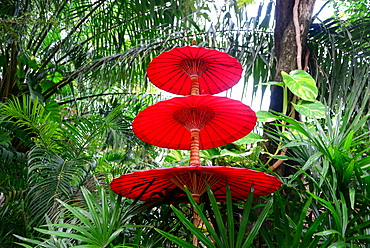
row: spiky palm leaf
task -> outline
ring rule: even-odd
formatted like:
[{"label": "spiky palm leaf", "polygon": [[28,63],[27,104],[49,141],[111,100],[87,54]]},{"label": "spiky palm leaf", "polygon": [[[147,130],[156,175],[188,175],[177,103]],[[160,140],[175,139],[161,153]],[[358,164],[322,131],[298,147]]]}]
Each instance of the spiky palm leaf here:
[{"label": "spiky palm leaf", "polygon": [[55,153],[42,148],[35,147],[28,153],[29,169],[29,177],[28,182],[30,186],[26,196],[26,208],[31,218],[31,223],[39,221],[43,218],[45,214],[54,215],[59,205],[56,200],[61,199],[67,200],[77,193],[79,186],[83,184],[88,176],[91,169],[94,165],[92,161],[89,161],[83,158],[77,158],[69,160],[65,160]]},{"label": "spiky palm leaf", "polygon": [[319,24],[313,24],[312,29],[309,34],[310,36],[309,47],[311,51],[311,59],[309,64],[311,72],[317,82],[320,92],[320,98],[325,100],[332,109],[336,108],[338,103],[338,99],[342,99],[349,106],[355,109],[359,109],[366,95],[365,91],[369,84],[370,52],[370,20],[367,16],[363,18],[356,18],[356,20],[349,20],[346,22],[336,19],[328,19]]}]

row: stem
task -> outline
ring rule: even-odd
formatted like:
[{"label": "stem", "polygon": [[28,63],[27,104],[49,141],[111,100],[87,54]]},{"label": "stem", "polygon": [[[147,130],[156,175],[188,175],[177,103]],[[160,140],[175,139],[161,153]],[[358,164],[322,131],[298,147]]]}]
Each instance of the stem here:
[{"label": "stem", "polygon": [[297,68],[300,70],[302,70],[302,58],[301,60],[302,52],[301,35],[301,31],[299,25],[299,18],[298,14],[299,0],[295,0],[295,3],[293,9],[293,19],[296,35],[297,53]]},{"label": "stem", "polygon": [[282,113],[285,115],[287,114],[288,104],[288,89],[286,85],[284,83],[283,90],[283,109]]}]

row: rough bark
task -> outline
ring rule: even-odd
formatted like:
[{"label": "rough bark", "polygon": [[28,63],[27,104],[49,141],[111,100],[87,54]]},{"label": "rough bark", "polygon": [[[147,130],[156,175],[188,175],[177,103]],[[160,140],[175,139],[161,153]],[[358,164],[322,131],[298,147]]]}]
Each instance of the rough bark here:
[{"label": "rough bark", "polygon": [[[275,68],[275,80],[281,81],[281,71],[290,72],[291,70],[298,69],[297,62],[297,48],[296,35],[293,14],[293,8],[296,0],[277,0],[276,5],[276,26],[274,32],[274,48],[276,61]],[[311,22],[315,0],[299,0],[298,10],[299,36],[303,53],[306,53],[306,46],[307,36]],[[304,54],[300,54],[302,64],[304,64]]]},{"label": "rough bark", "polygon": [[[293,70],[298,69],[306,69],[298,64],[305,65],[305,55],[307,52],[306,46],[307,36],[311,22],[315,0],[276,0],[275,20],[276,20],[274,35],[275,68],[274,81],[282,81],[281,72],[284,71],[288,73]],[[282,112],[283,108],[283,92],[281,86],[273,86],[271,90],[270,104],[269,109],[278,112]],[[270,141],[265,144],[268,150],[273,154],[276,149],[276,145]],[[294,16],[294,11],[295,3],[297,8],[297,17]],[[288,103],[292,100],[293,96],[291,93],[289,96]],[[297,35],[296,29],[300,29]],[[288,115],[290,107],[288,108],[288,113],[283,113]],[[274,128],[270,126],[266,126],[269,128]],[[266,162],[267,158],[262,160]],[[301,54],[297,53],[302,50]],[[300,63],[296,63],[299,59]]]},{"label": "rough bark", "polygon": [[[281,72],[284,71],[288,73],[293,70],[298,69],[306,69],[301,66],[307,64],[304,60],[306,52],[306,44],[308,31],[311,24],[312,17],[315,0],[276,0],[274,40],[275,64],[275,68],[274,81],[282,82]],[[270,104],[269,109],[281,113],[283,110],[283,89],[279,86],[273,86],[271,91]],[[283,176],[287,176],[293,172],[289,166],[285,167],[282,160],[272,160],[268,166],[275,169],[278,174]],[[277,146],[272,140],[268,140],[265,145],[269,152],[269,153],[273,154],[277,151]],[[273,222],[265,222],[264,225],[267,228],[273,228]],[[264,127],[271,130],[275,128],[275,125],[268,124]],[[265,164],[268,160],[268,156],[262,156],[261,159]],[[290,92],[288,102],[291,102],[294,96]],[[260,198],[253,203],[258,204],[262,202]],[[284,161],[284,163],[290,164],[295,161]],[[283,113],[287,115],[290,111],[290,107],[288,107],[288,113]],[[294,15],[294,11],[296,11],[298,15]],[[265,132],[265,138],[269,139]],[[299,29],[298,37],[296,30]],[[301,50],[301,54],[297,53]]]}]

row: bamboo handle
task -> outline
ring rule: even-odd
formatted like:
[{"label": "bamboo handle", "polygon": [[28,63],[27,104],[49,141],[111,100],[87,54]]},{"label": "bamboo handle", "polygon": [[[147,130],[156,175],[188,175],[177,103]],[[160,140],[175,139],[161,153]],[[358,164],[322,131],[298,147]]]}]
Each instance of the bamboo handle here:
[{"label": "bamboo handle", "polygon": [[200,130],[198,129],[193,129],[189,132],[191,132],[190,149],[190,165],[198,165],[200,164],[199,153],[200,142],[199,138]]},{"label": "bamboo handle", "polygon": [[198,95],[200,94],[199,81],[199,77],[197,76],[191,76],[191,82],[192,80],[191,87],[191,95]]}]

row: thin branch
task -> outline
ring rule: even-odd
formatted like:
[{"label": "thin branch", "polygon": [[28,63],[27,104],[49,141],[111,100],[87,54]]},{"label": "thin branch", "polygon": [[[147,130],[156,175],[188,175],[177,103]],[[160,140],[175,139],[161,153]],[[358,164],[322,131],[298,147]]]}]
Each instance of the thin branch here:
[{"label": "thin branch", "polygon": [[[111,56],[104,57],[91,62],[89,65],[85,65],[67,77],[63,78],[63,79],[46,90],[44,93],[45,100],[46,99],[50,98],[56,91],[65,86],[79,76],[79,74],[85,71],[93,69],[98,67],[109,61],[111,61],[123,57],[129,53],[132,52],[133,48],[123,53],[122,53]],[[143,48],[139,47],[135,48],[140,53],[147,51],[153,51],[158,49],[154,47],[161,45],[165,42],[162,41],[150,44],[150,47]],[[190,34],[172,38],[165,41],[167,42],[176,40],[180,40],[188,37],[193,37],[193,33]],[[255,30],[240,30],[239,31],[251,32],[255,32],[270,33],[268,32],[261,31]],[[207,35],[207,31],[195,34],[198,35]],[[224,50],[220,46],[219,50]],[[245,53],[249,53],[248,51],[244,51]],[[215,31],[218,32],[223,32],[221,31]],[[235,30],[230,30],[233,31]],[[242,47],[244,46],[239,46]]]},{"label": "thin branch", "polygon": [[316,19],[317,17],[318,19],[318,16],[321,12],[326,6],[327,5],[331,2],[333,1],[331,0],[329,0],[325,2],[317,13],[313,16],[312,21]]},{"label": "thin branch", "polygon": [[295,3],[293,9],[293,19],[296,35],[297,53],[297,68],[300,70],[302,70],[302,63],[301,59],[302,53],[301,32],[299,24],[299,18],[298,14],[299,0],[295,0]]},{"label": "thin branch", "polygon": [[[277,168],[281,166],[284,161],[283,159],[278,159],[273,165],[268,168],[273,171],[277,169]],[[286,154],[286,150],[288,149],[284,148],[283,149],[280,154],[280,155],[284,155]]]},{"label": "thin branch", "polygon": [[[100,32],[99,33],[88,38],[84,41],[79,44],[80,45],[82,46],[87,43],[91,41],[92,39],[97,37],[105,33],[107,33],[114,29],[123,25],[125,25],[130,22],[151,12],[152,11],[148,10],[141,14],[128,19],[123,22],[117,23],[119,24],[114,25],[108,29],[105,30]],[[56,61],[56,63],[58,63],[66,58],[66,57],[70,55],[67,53]],[[158,6],[157,9],[161,9],[159,8],[164,6]],[[140,32],[139,30],[138,32]]]},{"label": "thin branch", "polygon": [[50,61],[53,57],[61,48],[67,41],[73,33],[77,31],[90,16],[95,13],[95,12],[99,7],[105,3],[105,1],[103,0],[101,0],[86,16],[81,19],[66,37],[61,43],[56,46],[52,52],[46,59],[43,63],[38,70],[44,69],[45,67]]},{"label": "thin branch", "polygon": [[115,93],[103,93],[92,95],[76,98],[69,100],[61,102],[56,103],[59,105],[69,104],[67,103],[75,102],[81,100],[92,98],[103,96],[121,95],[153,95],[153,96],[158,94],[141,93],[126,93],[119,92]]},{"label": "thin branch", "polygon": [[[49,23],[48,27],[44,29],[42,34],[40,38],[39,36],[38,39],[35,39],[35,42],[38,41],[38,43],[34,49],[33,54],[35,57],[39,50],[49,32],[55,23],[55,21],[50,21],[52,20],[48,21],[45,23]],[[51,19],[56,20],[56,19],[60,14],[66,5],[68,1],[64,1],[64,2],[60,7],[58,11],[53,15]],[[31,40],[27,46],[27,49],[30,49],[32,45],[33,41],[32,38]]]}]

